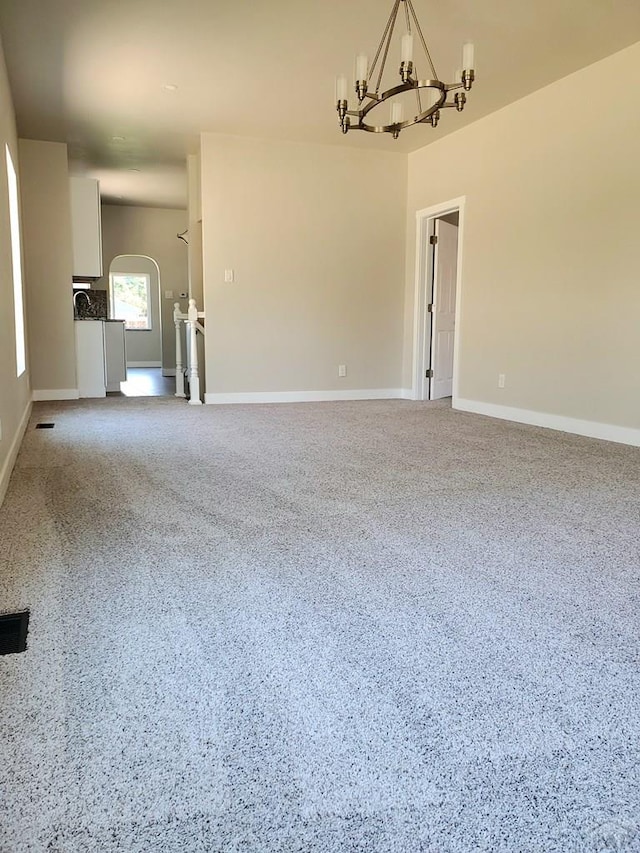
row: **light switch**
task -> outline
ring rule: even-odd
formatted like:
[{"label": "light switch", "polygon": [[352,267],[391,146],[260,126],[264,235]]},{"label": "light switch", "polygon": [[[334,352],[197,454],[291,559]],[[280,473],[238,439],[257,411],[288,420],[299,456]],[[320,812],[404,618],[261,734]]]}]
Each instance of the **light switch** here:
[{"label": "light switch", "polygon": [[234,270],[232,269],[226,269],[224,275],[224,279],[225,283],[230,283],[234,282]]},{"label": "light switch", "polygon": [[174,297],[174,292],[171,290],[166,290],[164,294],[166,300],[167,299],[173,299]]}]

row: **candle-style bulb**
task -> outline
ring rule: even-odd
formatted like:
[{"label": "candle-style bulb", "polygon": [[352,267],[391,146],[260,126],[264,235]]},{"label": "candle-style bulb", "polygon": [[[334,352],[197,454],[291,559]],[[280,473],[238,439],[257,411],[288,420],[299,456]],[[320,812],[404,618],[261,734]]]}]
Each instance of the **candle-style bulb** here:
[{"label": "candle-style bulb", "polygon": [[474,70],[474,46],[472,42],[468,42],[463,45],[463,56],[462,65],[464,71],[469,71]]},{"label": "candle-style bulb", "polygon": [[403,120],[403,104],[397,101],[392,103],[391,108],[391,124],[395,125],[401,123]]},{"label": "candle-style bulb", "polygon": [[356,71],[355,75],[356,81],[366,81],[368,77],[368,57],[363,54],[359,54],[356,58]]},{"label": "candle-style bulb", "polygon": [[474,61],[474,47],[472,43],[468,42],[463,45],[463,67],[462,80],[465,91],[469,91],[471,88],[475,78]]},{"label": "candle-style bulb", "polygon": [[401,45],[401,61],[407,63],[413,61],[413,35],[408,33],[402,36]]},{"label": "candle-style bulb", "polygon": [[336,102],[345,101],[347,100],[347,93],[348,89],[347,78],[345,75],[340,75],[336,77],[335,86],[335,96]]}]

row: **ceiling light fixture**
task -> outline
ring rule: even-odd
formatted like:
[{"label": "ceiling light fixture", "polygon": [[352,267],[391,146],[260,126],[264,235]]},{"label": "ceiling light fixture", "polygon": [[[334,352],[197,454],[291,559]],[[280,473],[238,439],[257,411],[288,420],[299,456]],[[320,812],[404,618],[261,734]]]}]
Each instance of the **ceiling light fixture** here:
[{"label": "ceiling light fixture", "polygon": [[[358,109],[349,109],[347,97],[347,78],[343,74],[336,79],[336,106],[342,132],[346,134],[350,130],[362,130],[375,133],[391,133],[396,139],[404,128],[419,123],[427,123],[436,128],[440,117],[440,110],[455,107],[460,113],[466,104],[466,91],[470,90],[475,77],[474,66],[474,46],[470,43],[463,44],[462,70],[455,73],[455,82],[448,84],[441,82],[437,74],[411,0],[394,0],[394,4],[370,69],[367,55],[360,54],[355,59],[355,90],[358,100]],[[401,5],[404,7],[405,31],[401,38],[399,72],[401,83],[381,92],[385,68]],[[417,64],[414,58],[414,30],[431,75],[425,79],[419,79]],[[386,123],[374,123],[373,111],[388,101],[391,107]],[[407,102],[406,93],[415,93],[415,106]],[[407,119],[404,115],[406,106],[415,111]],[[374,89],[368,88],[375,80]],[[453,98],[449,100],[449,93],[454,93]]]}]

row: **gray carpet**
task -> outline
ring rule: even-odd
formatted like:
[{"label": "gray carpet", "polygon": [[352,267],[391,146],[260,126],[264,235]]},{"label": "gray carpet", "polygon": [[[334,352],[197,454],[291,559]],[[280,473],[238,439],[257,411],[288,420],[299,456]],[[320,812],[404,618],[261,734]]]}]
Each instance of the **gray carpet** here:
[{"label": "gray carpet", "polygon": [[[446,405],[395,401],[196,409],[173,399],[37,404],[0,519],[0,609],[32,608],[27,653],[0,657],[0,850],[77,852],[408,853],[423,851],[640,851],[640,487],[639,450],[455,412]],[[55,420],[55,430],[35,431],[35,420]]]}]

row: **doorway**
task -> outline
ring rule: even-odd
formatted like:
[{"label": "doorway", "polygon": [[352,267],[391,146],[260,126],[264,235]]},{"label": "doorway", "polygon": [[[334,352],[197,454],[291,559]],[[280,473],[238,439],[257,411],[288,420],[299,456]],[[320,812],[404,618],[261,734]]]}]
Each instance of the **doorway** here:
[{"label": "doorway", "polygon": [[417,212],[416,267],[416,279],[414,313],[414,341],[412,398],[418,400],[433,400],[457,396],[457,373],[458,367],[462,242],[464,214],[464,197]]},{"label": "doorway", "polygon": [[163,376],[163,342],[160,291],[160,274],[157,262],[149,256],[129,254],[116,256],[111,262],[109,269],[109,318],[124,320],[125,324],[125,343],[127,380],[121,383],[119,395],[132,397],[155,396],[166,396],[173,393],[175,381]]},{"label": "doorway", "polygon": [[160,279],[158,263],[147,255],[118,255],[111,262],[109,269],[109,317],[125,321],[125,333],[127,368],[162,368],[162,336],[160,302]]}]

